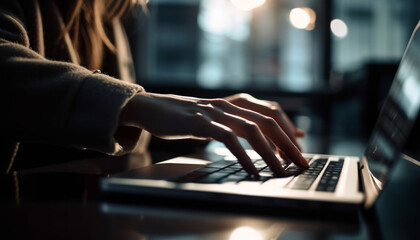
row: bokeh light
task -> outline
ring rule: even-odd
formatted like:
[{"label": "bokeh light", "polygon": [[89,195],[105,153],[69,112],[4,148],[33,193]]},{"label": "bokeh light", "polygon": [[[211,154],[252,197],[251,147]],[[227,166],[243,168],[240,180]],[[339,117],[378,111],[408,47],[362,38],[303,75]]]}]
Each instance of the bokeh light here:
[{"label": "bokeh light", "polygon": [[290,22],[295,28],[300,29],[308,30],[309,31],[314,29],[316,20],[316,14],[313,9],[309,8],[295,8],[290,11],[289,18]]},{"label": "bokeh light", "polygon": [[335,19],[331,21],[330,26],[332,33],[336,36],[340,38],[344,38],[346,37],[348,33],[348,29],[347,24],[343,21],[339,19]]}]

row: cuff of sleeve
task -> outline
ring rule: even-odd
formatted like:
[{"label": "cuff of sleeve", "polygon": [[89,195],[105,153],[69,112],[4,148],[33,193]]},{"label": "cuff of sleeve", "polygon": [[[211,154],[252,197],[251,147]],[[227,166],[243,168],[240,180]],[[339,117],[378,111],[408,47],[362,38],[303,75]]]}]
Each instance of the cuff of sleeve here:
[{"label": "cuff of sleeve", "polygon": [[119,116],[122,109],[125,105],[136,93],[144,91],[142,87],[136,84],[127,83],[102,74],[91,74],[85,78],[79,90],[68,124],[68,139],[77,146],[110,154],[117,154],[123,151],[123,147],[115,140],[114,135],[117,131],[119,122]]}]

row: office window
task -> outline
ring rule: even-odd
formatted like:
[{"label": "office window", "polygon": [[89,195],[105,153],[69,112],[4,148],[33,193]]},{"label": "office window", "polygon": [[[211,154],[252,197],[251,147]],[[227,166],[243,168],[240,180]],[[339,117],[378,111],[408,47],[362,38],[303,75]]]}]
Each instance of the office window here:
[{"label": "office window", "polygon": [[[280,90],[301,92],[321,87],[325,84],[328,71],[325,38],[330,36],[324,31],[330,31],[324,27],[327,20],[323,2],[312,0],[305,1],[283,0],[172,0],[152,0],[149,4],[150,15],[139,17],[131,27],[136,30],[130,35],[139,83],[156,86],[188,86],[206,89],[229,89],[244,91],[251,89],[266,90]],[[293,9],[297,15],[292,16]]]},{"label": "office window", "polygon": [[369,62],[380,62],[399,61],[403,54],[404,50],[413,30],[420,18],[420,2],[417,0],[405,0],[401,1],[383,0],[366,1],[362,0],[334,0],[333,3],[332,15],[333,19],[342,21],[343,26],[337,25],[336,28],[346,28],[345,32],[342,36],[332,35],[332,69],[339,72],[346,72],[354,70]]},{"label": "office window", "polygon": [[251,89],[302,92],[329,87],[336,77],[360,67],[370,61],[397,61],[402,55],[410,34],[419,19],[420,13],[420,3],[415,0],[394,1],[390,0],[365,1],[361,0],[300,0],[151,0],[148,5],[150,12],[148,16],[139,13],[137,18],[131,24],[130,40],[132,44],[138,80],[141,84],[157,86],[186,86],[207,89],[229,89],[245,91]]}]

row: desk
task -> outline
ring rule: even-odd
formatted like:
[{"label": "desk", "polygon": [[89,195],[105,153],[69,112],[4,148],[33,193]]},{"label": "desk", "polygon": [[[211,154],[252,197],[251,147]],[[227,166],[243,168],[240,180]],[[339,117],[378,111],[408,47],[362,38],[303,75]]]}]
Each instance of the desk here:
[{"label": "desk", "polygon": [[[407,193],[413,190],[417,190],[419,186],[411,186],[409,191],[402,191],[400,187],[394,187],[394,192],[388,191],[372,212],[361,211],[349,216],[314,216],[310,213],[293,215],[280,212],[245,208],[229,208],[222,206],[206,206],[195,203],[194,205],[145,199],[134,204],[125,204],[105,198],[98,189],[98,179],[106,174],[134,168],[152,163],[149,155],[140,156],[126,156],[117,158],[87,159],[45,168],[25,171],[8,175],[3,175],[0,183],[1,197],[1,205],[0,210],[2,239],[153,239],[341,239],[419,239],[420,233],[417,226],[419,222],[416,218],[420,213],[418,208],[412,208],[420,198],[418,194],[414,197]],[[416,170],[405,161],[400,170],[414,178],[403,180],[403,174],[399,174],[400,181],[395,181],[395,184],[406,181],[413,182],[420,182]]]}]

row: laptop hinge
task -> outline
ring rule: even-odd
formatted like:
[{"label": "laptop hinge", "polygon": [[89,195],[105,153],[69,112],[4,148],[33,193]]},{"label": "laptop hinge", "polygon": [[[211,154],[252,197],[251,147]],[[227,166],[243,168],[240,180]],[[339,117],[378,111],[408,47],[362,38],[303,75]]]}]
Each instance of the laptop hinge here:
[{"label": "laptop hinge", "polygon": [[358,175],[358,189],[360,192],[364,192],[363,183],[362,176],[361,172],[364,167],[364,166],[360,161],[356,164],[358,164],[358,170],[359,168]]}]

